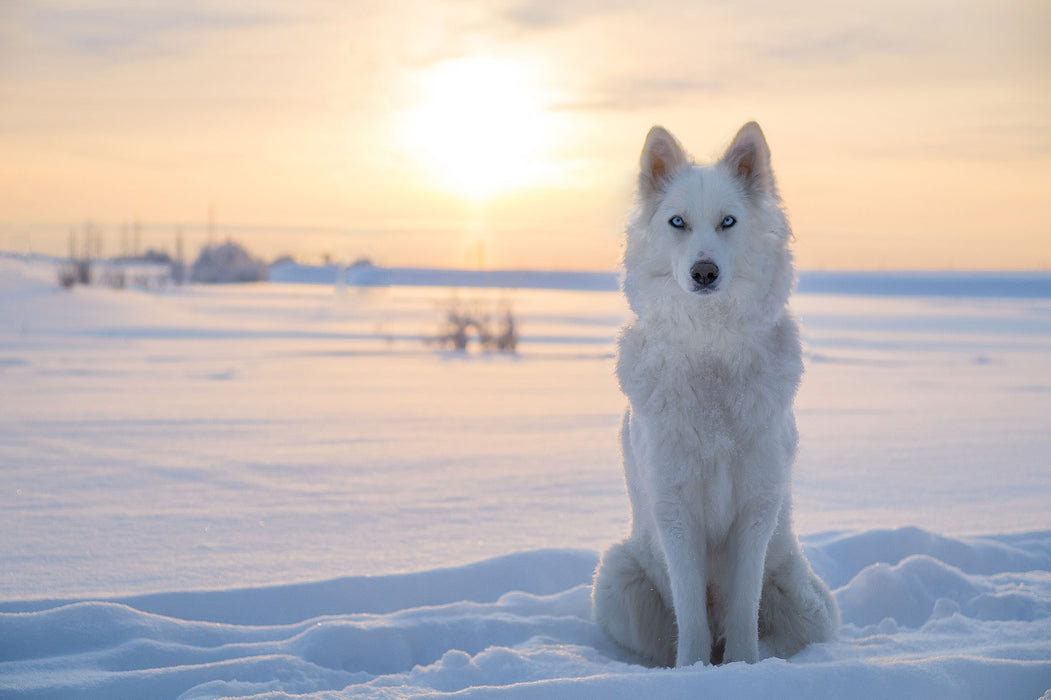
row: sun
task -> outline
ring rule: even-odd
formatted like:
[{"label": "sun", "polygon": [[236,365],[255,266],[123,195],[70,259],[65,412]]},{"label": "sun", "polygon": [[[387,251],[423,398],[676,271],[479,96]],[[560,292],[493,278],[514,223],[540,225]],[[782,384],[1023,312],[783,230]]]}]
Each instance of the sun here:
[{"label": "sun", "polygon": [[411,104],[401,115],[400,128],[401,139],[412,161],[425,170],[432,185],[470,201],[481,202],[513,190],[550,181],[555,169],[551,159],[555,138],[554,119],[543,103],[544,96],[533,73],[522,63],[491,57],[476,56],[449,60],[433,65],[414,76]]}]

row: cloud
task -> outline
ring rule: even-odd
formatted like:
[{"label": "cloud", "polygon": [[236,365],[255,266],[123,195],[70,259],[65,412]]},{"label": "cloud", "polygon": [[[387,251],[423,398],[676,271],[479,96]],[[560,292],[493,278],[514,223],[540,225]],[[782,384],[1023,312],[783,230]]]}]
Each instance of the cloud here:
[{"label": "cloud", "polygon": [[611,14],[634,4],[631,0],[567,0],[552,2],[516,1],[503,10],[502,17],[521,29],[541,30],[573,24],[591,16]]},{"label": "cloud", "polygon": [[921,47],[915,42],[910,43],[873,27],[835,28],[811,35],[799,34],[776,37],[772,43],[758,51],[758,58],[786,61],[796,64],[824,64],[848,61],[867,56],[889,55],[900,56],[905,53],[920,53]]},{"label": "cloud", "polygon": [[726,90],[726,86],[722,81],[701,79],[653,77],[611,81],[597,87],[589,94],[578,100],[556,104],[553,109],[587,111],[591,110],[642,111],[650,110],[692,97],[721,93]]},{"label": "cloud", "polygon": [[148,5],[130,3],[126,5],[113,4],[91,7],[82,7],[53,4],[33,7],[23,15],[23,32],[60,52],[85,57],[124,59],[170,51],[182,39],[189,48],[190,40],[205,32],[232,30],[286,22],[288,18],[266,13],[215,9],[208,10],[178,3]]}]

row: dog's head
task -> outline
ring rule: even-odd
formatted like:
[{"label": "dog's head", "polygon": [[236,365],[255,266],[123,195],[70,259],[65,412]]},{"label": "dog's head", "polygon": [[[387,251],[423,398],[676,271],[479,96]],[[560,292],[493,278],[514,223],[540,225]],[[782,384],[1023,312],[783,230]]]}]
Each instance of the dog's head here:
[{"label": "dog's head", "polygon": [[[790,233],[780,205],[770,161],[770,152],[764,136],[756,122],[744,124],[720,160],[709,166],[695,166],[674,137],[660,126],[650,129],[641,156],[636,215],[629,228],[627,246],[625,250],[626,289],[634,307],[633,291],[651,298],[676,293],[666,284],[673,279],[678,291],[701,304],[722,297],[760,301],[755,297],[767,294],[775,281],[773,275],[791,277],[790,256],[786,246]],[[646,293],[631,287],[652,286]]]}]

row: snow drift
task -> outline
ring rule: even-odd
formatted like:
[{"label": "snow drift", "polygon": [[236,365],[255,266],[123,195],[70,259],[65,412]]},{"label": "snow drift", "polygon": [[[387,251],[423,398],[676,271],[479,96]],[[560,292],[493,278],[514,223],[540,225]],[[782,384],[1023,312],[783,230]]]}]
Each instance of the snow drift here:
[{"label": "snow drift", "polygon": [[828,580],[851,577],[834,592],[843,610],[844,624],[837,641],[808,648],[789,661],[769,657],[758,664],[666,670],[644,669],[611,644],[590,620],[590,575],[598,559],[594,552],[566,550],[522,552],[461,567],[403,575],[352,578],[267,588],[161,594],[109,600],[8,603],[0,607],[0,684],[5,697],[285,697],[289,696],[398,698],[446,696],[535,698],[734,697],[1038,698],[1051,682],[1051,531],[984,538],[949,539],[910,529],[807,538],[806,550]]}]

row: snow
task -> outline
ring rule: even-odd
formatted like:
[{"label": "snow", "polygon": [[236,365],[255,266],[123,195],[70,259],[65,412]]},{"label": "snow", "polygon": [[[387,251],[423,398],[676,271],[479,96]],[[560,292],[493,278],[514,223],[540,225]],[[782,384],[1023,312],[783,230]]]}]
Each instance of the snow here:
[{"label": "snow", "polygon": [[[796,409],[802,440],[794,484],[798,528],[815,569],[832,587],[844,613],[839,637],[786,660],[669,670],[641,668],[604,638],[589,618],[590,576],[602,547],[625,532],[628,511],[615,440],[624,402],[613,378],[614,336],[627,311],[618,294],[591,281],[547,282],[521,272],[516,290],[414,286],[342,287],[288,282],[162,290],[61,289],[45,261],[0,257],[0,610],[0,697],[161,698],[271,697],[729,698],[1038,698],[1051,688],[1051,300],[1017,276],[989,282],[999,293],[950,295],[889,275],[807,291],[807,274],[793,303],[805,331],[807,368]],[[454,298],[484,309],[513,308],[522,335],[517,355],[448,352],[428,343]]]},{"label": "snow", "polygon": [[421,268],[382,268],[362,259],[346,268],[338,265],[313,266],[287,261],[277,263],[270,267],[269,279],[276,282],[332,285],[340,278],[350,284],[361,286],[399,286],[548,289],[594,291],[617,291],[619,279],[615,273],[568,271],[425,269]]}]

